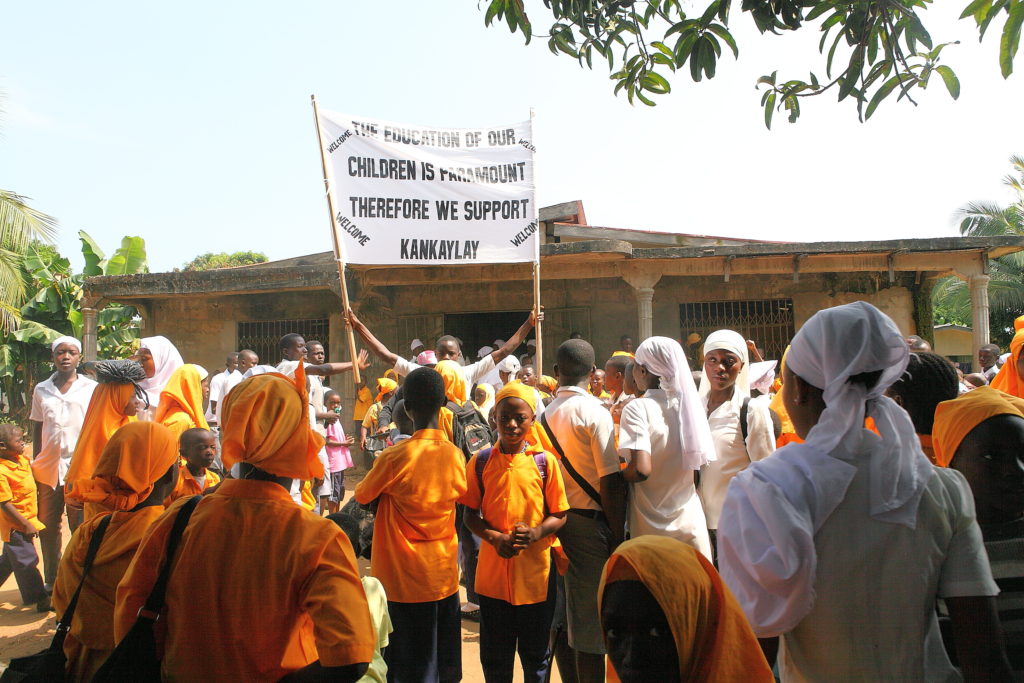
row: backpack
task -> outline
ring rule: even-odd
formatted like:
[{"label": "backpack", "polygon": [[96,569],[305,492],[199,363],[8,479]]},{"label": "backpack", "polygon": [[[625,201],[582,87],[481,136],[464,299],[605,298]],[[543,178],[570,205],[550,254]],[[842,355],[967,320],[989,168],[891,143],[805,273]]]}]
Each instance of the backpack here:
[{"label": "backpack", "polygon": [[[477,458],[475,462],[475,471],[482,498],[484,490],[483,473],[492,451],[490,447],[482,450],[476,454]],[[546,488],[547,480],[547,460],[545,451],[542,451],[534,454],[534,461],[539,471],[542,481],[542,486]]]},{"label": "backpack", "polygon": [[453,402],[448,402],[447,407],[454,415],[453,428],[453,434],[454,444],[462,450],[467,460],[482,449],[490,448],[493,444],[490,428],[472,404],[467,401],[463,406],[459,406]]}]

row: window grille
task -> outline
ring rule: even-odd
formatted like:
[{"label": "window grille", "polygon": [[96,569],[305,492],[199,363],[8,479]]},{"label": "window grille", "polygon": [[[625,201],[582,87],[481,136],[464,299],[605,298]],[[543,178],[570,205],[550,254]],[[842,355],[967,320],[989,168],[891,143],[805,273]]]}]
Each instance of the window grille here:
[{"label": "window grille", "polygon": [[285,334],[294,333],[301,334],[306,341],[320,341],[324,346],[325,353],[329,354],[330,343],[328,319],[304,319],[301,320],[251,321],[238,323],[238,350],[249,349],[257,352],[261,364],[276,365],[282,360],[279,345],[280,340]]},{"label": "window grille", "polygon": [[730,329],[739,333],[746,339],[753,339],[763,352],[766,360],[781,360],[782,355],[794,334],[793,305],[792,299],[769,299],[764,300],[730,301],[687,303],[680,305],[680,325],[681,337],[684,341],[691,333],[699,333],[705,340],[710,333],[720,329]]}]

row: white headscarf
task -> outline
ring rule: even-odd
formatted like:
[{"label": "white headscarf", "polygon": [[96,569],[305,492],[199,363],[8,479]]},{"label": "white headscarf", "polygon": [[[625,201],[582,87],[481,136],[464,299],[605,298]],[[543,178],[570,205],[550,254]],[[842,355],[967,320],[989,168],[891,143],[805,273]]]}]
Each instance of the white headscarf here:
[{"label": "white headscarf", "polygon": [[182,357],[172,342],[162,335],[141,339],[139,348],[148,350],[152,356],[155,368],[155,375],[142,381],[138,385],[149,394],[150,406],[158,406],[160,399],[160,394],[174,371],[185,364]]},{"label": "white headscarf", "polygon": [[636,349],[635,361],[645,367],[649,373],[660,378],[661,389],[665,391],[671,407],[676,408],[678,414],[680,442],[678,448],[684,463],[687,467],[696,470],[711,461],[717,460],[711,434],[694,381],[682,348],[677,341],[666,337],[649,337]]},{"label": "white headscarf", "polygon": [[[750,398],[749,361],[746,340],[737,332],[730,330],[718,330],[708,336],[704,346],[705,357],[709,352],[716,350],[723,350],[731,353],[739,357],[742,363],[742,367],[737,376],[732,397],[730,401],[739,411],[744,399]],[[702,405],[706,408],[711,390],[711,383],[707,375],[706,370],[703,365],[701,369],[702,375],[699,391],[702,401]]]},{"label": "white headscarf", "polygon": [[[789,444],[764,461],[755,462],[732,480],[719,523],[719,555],[722,576],[742,604],[758,637],[778,635],[794,628],[813,607],[817,560],[814,536],[843,499],[858,468],[832,454],[841,442],[845,451],[854,452],[863,439],[874,439],[869,467],[869,513],[872,519],[915,527],[918,503],[935,470],[923,454],[910,417],[883,392],[903,374],[909,359],[908,347],[893,321],[869,303],[857,302],[817,312],[795,335],[786,359],[787,367],[800,378],[823,391],[825,409],[803,444]],[[870,389],[849,380],[852,376],[881,370],[880,378]],[[872,417],[882,439],[864,431],[865,416]]]},{"label": "white headscarf", "polygon": [[[268,365],[258,365],[248,368],[243,374],[243,378],[247,379],[254,376],[269,373],[275,373],[279,372],[278,368]],[[292,373],[292,377],[294,377],[294,367]]]},{"label": "white headscarf", "polygon": [[498,364],[498,371],[509,373],[512,375],[511,379],[514,379],[515,374],[521,369],[521,364],[518,358],[513,355],[509,355]]},{"label": "white headscarf", "polygon": [[77,348],[81,354],[82,348],[82,343],[77,339],[70,336],[60,336],[51,343],[51,353],[55,351],[60,344],[69,344]]},{"label": "white headscarf", "polygon": [[775,369],[778,363],[775,359],[768,361],[754,362],[750,364],[749,375],[750,389],[759,391],[765,395],[769,394],[775,378]]}]

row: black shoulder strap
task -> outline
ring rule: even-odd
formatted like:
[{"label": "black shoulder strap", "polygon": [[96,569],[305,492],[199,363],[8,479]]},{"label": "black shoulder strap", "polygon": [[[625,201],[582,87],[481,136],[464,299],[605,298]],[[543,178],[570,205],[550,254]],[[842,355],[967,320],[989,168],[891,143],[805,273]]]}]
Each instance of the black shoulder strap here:
[{"label": "black shoulder strap", "polygon": [[165,595],[171,567],[176,550],[191,515],[203,496],[197,495],[189,499],[180,509],[176,517],[168,539],[164,560],[158,577],[151,592],[144,605],[137,616],[155,621],[163,608],[165,600]]},{"label": "black shoulder strap", "polygon": [[579,487],[596,503],[600,506],[602,504],[600,496],[593,486],[582,477],[571,464],[559,442],[548,424],[546,412],[540,416],[540,422],[553,446],[560,457],[560,460],[565,470]]},{"label": "black shoulder strap", "polygon": [[70,629],[71,624],[84,583],[89,574],[100,545],[113,516],[112,514],[104,517],[97,525],[93,532],[84,562],[82,577],[74,594],[57,624],[55,638],[60,637],[63,642],[63,637]]},{"label": "black shoulder strap", "polygon": [[751,398],[746,396],[743,400],[739,415],[740,425],[745,447],[748,436],[748,431],[749,429],[747,420],[749,405]]}]

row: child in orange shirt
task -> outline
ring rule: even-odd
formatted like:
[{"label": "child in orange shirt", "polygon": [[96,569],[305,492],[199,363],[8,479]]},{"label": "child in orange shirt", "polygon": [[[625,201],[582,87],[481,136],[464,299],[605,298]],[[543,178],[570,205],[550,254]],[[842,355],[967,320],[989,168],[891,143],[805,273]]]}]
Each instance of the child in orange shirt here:
[{"label": "child in orange shirt", "polygon": [[542,448],[527,444],[526,437],[534,423],[537,394],[531,387],[521,383],[509,383],[497,393],[494,413],[500,439],[498,445],[474,455],[467,466],[468,491],[459,501],[466,506],[464,521],[471,531],[485,541],[480,550],[476,574],[476,589],[480,602],[480,659],[487,683],[512,681],[515,655],[518,648],[526,683],[545,681],[549,664],[548,639],[553,616],[555,595],[550,552],[555,533],[563,526],[569,508],[557,459]]},{"label": "child in orange shirt", "polygon": [[192,428],[181,434],[179,449],[179,473],[175,487],[163,504],[167,505],[179,498],[200,495],[206,490],[220,483],[220,477],[208,468],[213,465],[217,451],[216,435],[211,431],[200,428]]},{"label": "child in orange shirt", "polygon": [[15,575],[24,605],[35,604],[37,612],[48,612],[51,608],[51,603],[38,568],[38,556],[32,539],[44,526],[37,518],[37,492],[29,459],[23,456],[24,446],[23,430],[12,424],[0,424],[0,531],[4,545],[0,563],[0,584],[4,583],[11,574]]},{"label": "child in orange shirt", "polygon": [[372,572],[384,587],[388,600],[388,609],[394,629],[384,655],[389,680],[444,683],[461,681],[461,638],[455,504],[466,491],[465,459],[461,449],[452,444],[438,427],[438,412],[446,402],[442,376],[429,367],[412,371],[404,381],[404,409],[413,420],[416,432],[409,438],[381,451],[369,473],[354,490],[355,500],[364,505],[378,500],[371,557]]}]

